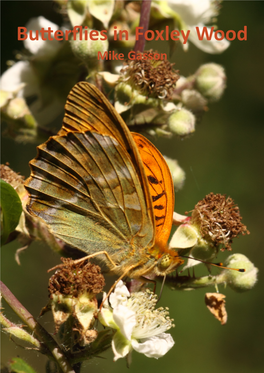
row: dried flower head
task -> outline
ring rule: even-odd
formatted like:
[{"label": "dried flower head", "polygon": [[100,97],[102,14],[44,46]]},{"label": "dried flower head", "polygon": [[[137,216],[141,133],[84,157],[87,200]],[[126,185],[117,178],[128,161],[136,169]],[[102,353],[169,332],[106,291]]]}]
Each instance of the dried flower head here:
[{"label": "dried flower head", "polygon": [[101,274],[100,267],[89,262],[85,264],[85,261],[77,262],[70,259],[62,258],[63,264],[59,270],[50,278],[49,285],[50,302],[48,306],[43,309],[42,314],[51,309],[53,314],[56,334],[61,327],[61,337],[65,346],[75,345],[86,346],[93,342],[97,338],[98,332],[94,328],[98,305],[96,294],[102,291],[104,284],[104,278]]},{"label": "dried flower head", "polygon": [[15,189],[20,185],[23,185],[24,181],[24,177],[20,175],[14,171],[9,167],[9,163],[4,164],[6,165],[2,164],[0,166],[0,178],[7,182],[9,184]]},{"label": "dried flower head", "polygon": [[213,244],[213,246],[219,247],[219,245],[223,245],[222,250],[226,249],[231,250],[232,240],[240,234],[244,235],[249,233],[246,226],[241,223],[242,218],[238,207],[230,197],[226,198],[225,195],[210,193],[202,200],[197,203],[191,217],[191,222],[195,225],[199,226],[200,233],[202,237]]},{"label": "dried flower head", "polygon": [[136,88],[142,94],[153,98],[170,99],[177,81],[180,77],[177,71],[173,69],[173,64],[166,60],[144,59],[144,56],[148,56],[153,55],[154,51],[150,50],[144,53],[138,52],[137,56],[142,55],[141,59],[133,60],[129,61],[127,65],[121,70],[120,82],[126,82]]},{"label": "dried flower head", "polygon": [[100,267],[89,262],[85,264],[84,260],[78,263],[68,258],[62,258],[62,261],[65,265],[59,270],[50,278],[48,290],[50,295],[54,294],[58,294],[69,295],[73,297],[78,297],[78,295],[86,292],[90,293],[97,294],[101,292],[105,283]]}]

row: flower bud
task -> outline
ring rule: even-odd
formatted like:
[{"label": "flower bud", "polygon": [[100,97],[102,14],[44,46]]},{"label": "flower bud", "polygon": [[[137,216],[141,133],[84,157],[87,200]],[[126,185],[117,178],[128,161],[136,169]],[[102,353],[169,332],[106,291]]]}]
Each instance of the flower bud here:
[{"label": "flower bud", "polygon": [[196,74],[196,87],[203,96],[207,98],[211,101],[215,101],[219,100],[223,93],[226,86],[226,77],[225,72],[223,67],[217,64],[213,63],[209,63],[204,65],[199,68]]},{"label": "flower bud", "polygon": [[171,132],[181,137],[184,137],[194,132],[195,130],[195,116],[189,111],[183,108],[177,110],[171,114],[168,120],[168,125]]},{"label": "flower bud", "polygon": [[246,270],[243,272],[232,270],[227,269],[223,270],[219,277],[224,281],[234,290],[238,292],[243,292],[252,289],[257,281],[257,277],[258,269],[254,265],[245,255],[241,254],[233,254],[228,257],[223,265],[231,268],[242,269]]},{"label": "flower bud", "polygon": [[37,138],[38,134],[37,122],[36,121],[29,109],[24,98],[17,97],[10,100],[7,105],[2,112],[2,117],[8,125],[6,132],[13,138],[18,142],[24,142],[28,141],[35,142]]},{"label": "flower bud", "polygon": [[38,348],[39,350],[41,347],[40,342],[30,334],[19,326],[10,326],[12,327],[3,328],[3,332],[4,331],[8,333],[12,336],[14,336],[19,339],[29,343]]},{"label": "flower bud", "polygon": [[164,157],[164,158],[166,161],[170,170],[174,186],[174,187],[176,191],[182,188],[185,180],[185,173],[183,169],[179,166],[178,161],[165,156]]},{"label": "flower bud", "polygon": [[181,97],[182,95],[182,101],[183,105],[194,112],[196,112],[203,111],[206,105],[207,101],[199,92],[195,90],[186,89],[182,91]]},{"label": "flower bud", "polygon": [[85,39],[85,32],[83,32],[82,37],[81,39],[80,34],[80,33],[77,34],[75,40],[72,39],[70,42],[73,53],[87,65],[88,69],[94,69],[97,67],[98,63],[98,52],[102,53],[102,54],[108,50],[108,41],[106,40],[91,40],[90,37],[90,32],[95,30],[89,30],[88,33],[88,40]]},{"label": "flower bud", "polygon": [[17,97],[17,98],[12,99],[9,103],[6,110],[6,114],[11,118],[15,119],[20,118],[26,115],[27,114],[29,114],[29,110],[25,100],[22,98]]},{"label": "flower bud", "polygon": [[13,96],[11,92],[3,91],[5,90],[0,90],[0,108],[4,107]]}]

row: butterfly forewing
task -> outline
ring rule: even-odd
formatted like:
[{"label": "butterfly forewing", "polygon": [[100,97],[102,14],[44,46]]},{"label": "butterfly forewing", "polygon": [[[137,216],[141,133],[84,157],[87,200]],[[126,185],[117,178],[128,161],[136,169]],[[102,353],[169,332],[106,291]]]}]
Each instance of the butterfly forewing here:
[{"label": "butterfly forewing", "polygon": [[155,241],[158,246],[163,247],[167,244],[170,235],[172,224],[174,205],[174,187],[170,171],[162,155],[151,142],[141,135],[136,133],[131,133],[137,146],[142,160],[147,177],[154,210],[156,230],[156,236]]},{"label": "butterfly forewing", "polygon": [[69,132],[77,131],[77,132],[90,130],[95,131],[101,134],[109,135],[116,139],[120,145],[124,147],[129,154],[141,184],[143,191],[146,207],[147,205],[148,214],[154,225],[154,217],[151,197],[148,191],[148,182],[144,171],[144,167],[138,151],[133,139],[130,131],[121,117],[105,97],[95,86],[90,84],[87,82],[81,82],[76,84],[68,95],[65,107],[65,114],[62,127],[58,134],[63,135]]}]

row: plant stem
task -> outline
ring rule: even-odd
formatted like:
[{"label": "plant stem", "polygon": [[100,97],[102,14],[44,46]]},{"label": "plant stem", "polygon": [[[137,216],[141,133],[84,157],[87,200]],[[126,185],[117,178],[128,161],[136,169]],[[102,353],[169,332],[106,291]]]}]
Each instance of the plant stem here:
[{"label": "plant stem", "polygon": [[60,368],[63,373],[75,373],[63,352],[58,345],[51,335],[40,325],[28,311],[16,298],[12,293],[2,281],[0,281],[0,285],[1,293],[3,297],[8,304],[20,318],[35,334],[44,345],[48,349]]},{"label": "plant stem", "polygon": [[210,286],[214,286],[226,283],[220,278],[217,277],[219,276],[214,276],[210,275],[196,278],[191,276],[179,276],[179,275],[174,277],[169,275],[166,279],[166,285],[167,285],[173,290],[192,290],[196,289]]},{"label": "plant stem", "polygon": [[150,14],[151,4],[151,0],[142,0],[141,11],[139,27],[143,27],[142,34],[143,35],[140,35],[138,40],[136,41],[134,49],[135,52],[143,52],[145,47],[145,32],[147,31],[149,23]]}]

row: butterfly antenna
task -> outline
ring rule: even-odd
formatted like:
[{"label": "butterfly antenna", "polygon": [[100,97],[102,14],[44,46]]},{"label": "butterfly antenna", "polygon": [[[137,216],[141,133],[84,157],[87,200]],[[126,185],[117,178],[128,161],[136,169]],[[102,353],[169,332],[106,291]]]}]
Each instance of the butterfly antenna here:
[{"label": "butterfly antenna", "polygon": [[163,278],[163,279],[160,291],[159,298],[158,296],[157,303],[158,303],[161,298],[164,286],[166,279],[166,273]]},{"label": "butterfly antenna", "polygon": [[223,266],[223,263],[217,263],[207,262],[203,260],[194,258],[188,256],[180,255],[180,257],[191,259],[201,262],[205,264],[207,264],[218,267],[219,268],[231,270],[234,270],[240,272],[245,272],[245,269],[240,269],[228,267]]}]

